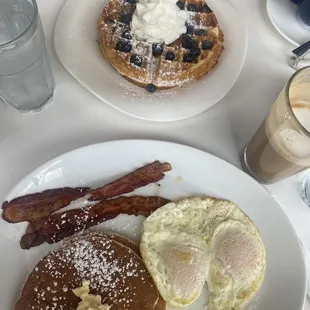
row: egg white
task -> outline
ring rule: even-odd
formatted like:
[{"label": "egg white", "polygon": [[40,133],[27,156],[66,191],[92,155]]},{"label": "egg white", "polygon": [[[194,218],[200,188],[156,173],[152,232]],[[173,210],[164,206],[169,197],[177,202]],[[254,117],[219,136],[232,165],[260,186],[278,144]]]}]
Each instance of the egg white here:
[{"label": "egg white", "polygon": [[162,230],[155,232],[145,232],[140,247],[141,254],[145,263],[155,282],[163,298],[172,306],[178,308],[182,308],[198,298],[204,285],[207,274],[207,270],[204,266],[208,256],[206,250],[206,245],[203,239],[199,236],[180,231]]},{"label": "egg white", "polygon": [[161,294],[168,304],[174,307],[184,307],[195,301],[200,295],[204,282],[208,284],[208,310],[241,310],[253,297],[261,285],[264,275],[266,262],[264,245],[254,224],[236,205],[229,201],[219,200],[208,197],[190,197],[175,203],[170,203],[154,212],[144,223],[140,248],[143,259]]},{"label": "egg white", "polygon": [[228,220],[217,225],[214,231],[210,244],[209,269],[207,281],[209,291],[208,310],[220,310],[243,309],[245,305],[249,302],[258,290],[262,282],[265,270],[266,261],[265,258],[265,250],[259,235],[249,231],[249,227],[238,221]]}]

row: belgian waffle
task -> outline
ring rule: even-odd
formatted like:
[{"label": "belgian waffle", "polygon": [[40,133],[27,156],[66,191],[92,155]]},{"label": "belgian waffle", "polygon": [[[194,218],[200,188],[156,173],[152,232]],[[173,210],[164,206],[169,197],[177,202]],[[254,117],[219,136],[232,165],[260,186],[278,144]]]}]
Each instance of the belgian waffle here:
[{"label": "belgian waffle", "polygon": [[196,80],[207,74],[217,63],[220,56],[223,50],[224,37],[215,15],[208,5],[202,0],[193,0],[177,1],[176,4],[180,9],[188,10],[189,14],[186,24],[186,33],[169,45],[158,43],[149,43],[136,39],[130,31],[130,24],[131,18],[136,6],[135,0],[110,0],[104,8],[98,22],[99,37],[98,41],[103,55],[118,72],[124,77],[133,83],[139,86],[146,87],[150,92],[160,89],[165,89],[180,86],[187,82]]}]

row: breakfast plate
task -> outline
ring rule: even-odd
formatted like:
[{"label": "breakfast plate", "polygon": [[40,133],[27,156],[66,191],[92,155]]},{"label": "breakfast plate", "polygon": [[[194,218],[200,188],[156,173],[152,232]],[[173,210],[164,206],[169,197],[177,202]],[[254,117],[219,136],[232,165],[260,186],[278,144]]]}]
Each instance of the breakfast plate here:
[{"label": "breakfast plate", "polygon": [[103,57],[98,44],[97,21],[107,0],[67,0],[59,16],[55,27],[54,40],[55,49],[60,61],[72,76],[91,92],[114,108],[127,114],[138,118],[155,121],[174,121],[188,118],[204,112],[223,98],[235,83],[242,69],[247,49],[247,30],[242,17],[235,7],[229,1],[221,0],[211,0],[207,2],[214,11],[225,36],[224,50],[217,65],[209,74],[198,81],[186,84],[182,88],[178,87],[150,94],[144,89],[132,84],[119,75]]},{"label": "breakfast plate", "polygon": [[[172,165],[172,169],[159,184],[149,185],[136,191],[139,195],[158,196],[173,200],[194,195],[198,196],[207,195],[233,201],[244,212],[252,219],[260,234],[265,247],[267,264],[264,281],[258,293],[247,309],[264,310],[268,309],[295,310],[302,310],[304,305],[306,286],[306,277],[305,264],[300,243],[290,222],[280,207],[262,186],[243,172],[226,162],[216,157],[193,148],[167,142],[140,140],[125,140],[92,145],[78,149],[62,155],[46,163],[31,173],[15,186],[5,199],[10,200],[18,196],[66,186],[76,187],[87,186],[94,188],[117,178],[140,166],[156,160],[163,162],[168,162]],[[19,239],[25,231],[25,224],[13,224],[0,220],[0,244],[2,249],[0,259],[0,271],[2,282],[0,297],[3,309],[12,309],[27,275],[37,262],[46,254],[53,249],[59,247],[59,244],[49,245],[43,245],[27,250],[21,250],[19,246]],[[141,228],[144,218],[140,216],[119,215],[118,217],[99,225],[96,229],[112,231],[123,235],[135,241],[139,241],[141,234]],[[189,310],[204,310],[207,299],[207,292],[205,288],[199,299],[185,309]]]}]

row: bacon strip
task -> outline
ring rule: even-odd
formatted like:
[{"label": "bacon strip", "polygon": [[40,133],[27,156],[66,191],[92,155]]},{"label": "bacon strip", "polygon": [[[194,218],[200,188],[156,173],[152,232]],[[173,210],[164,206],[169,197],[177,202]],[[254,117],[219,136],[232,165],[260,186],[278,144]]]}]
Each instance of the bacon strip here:
[{"label": "bacon strip", "polygon": [[151,183],[156,183],[164,178],[164,173],[170,171],[172,168],[169,163],[161,163],[158,161],[154,162],[146,165],[120,178],[113,182],[107,184],[97,189],[90,191],[91,196],[90,200],[94,201],[99,200],[103,200],[116,197],[124,194],[132,192],[136,189],[147,185]]},{"label": "bacon strip", "polygon": [[160,207],[168,203],[169,200],[159,197],[147,197],[141,196],[123,197],[123,196],[114,199],[103,201],[91,206],[81,209],[72,210],[58,214],[51,215],[45,219],[42,219],[32,222],[28,228],[26,233],[22,238],[20,243],[21,249],[28,249],[32,247],[37,246],[44,242],[51,243],[55,243],[65,238],[90,227],[116,217],[120,214],[149,216],[153,212]]},{"label": "bacon strip", "polygon": [[36,194],[29,195],[14,199],[9,202],[4,202],[2,207],[3,211],[2,218],[8,222],[15,223],[25,221],[33,221],[45,217],[58,210],[66,206],[76,199],[83,197],[87,193],[93,196],[89,199],[93,201],[99,200],[103,200],[119,196],[131,192],[140,187],[157,182],[164,178],[164,172],[171,171],[171,165],[168,163],[161,163],[158,161],[146,165],[120,178],[97,189],[91,190],[87,188],[77,189],[68,188],[51,190]]},{"label": "bacon strip", "polygon": [[3,210],[2,217],[6,222],[14,223],[31,220],[35,220],[46,216],[68,204],[73,200],[77,199],[84,196],[87,191],[89,191],[88,187],[79,188],[75,188],[65,187],[66,188],[53,189],[44,191],[40,193],[31,194],[16,198],[7,203],[7,201],[3,203],[2,208]]}]

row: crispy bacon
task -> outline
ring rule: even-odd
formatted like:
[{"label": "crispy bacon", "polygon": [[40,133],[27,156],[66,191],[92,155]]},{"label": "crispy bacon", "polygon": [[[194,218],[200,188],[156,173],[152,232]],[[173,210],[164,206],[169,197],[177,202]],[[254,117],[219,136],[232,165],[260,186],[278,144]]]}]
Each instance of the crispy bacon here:
[{"label": "crispy bacon", "polygon": [[86,187],[82,188],[76,188],[64,187],[66,188],[53,189],[44,191],[40,193],[31,194],[20,197],[14,199],[9,202],[4,202],[2,206],[3,211],[2,216],[4,220],[11,223],[15,223],[24,221],[33,220],[47,216],[53,212],[61,208],[66,205],[70,204],[70,202],[84,196],[87,191],[90,189]]},{"label": "crispy bacon", "polygon": [[161,163],[157,161],[154,162],[146,165],[120,178],[97,189],[91,190],[84,188],[75,189],[71,188],[56,189],[43,192],[44,193],[33,194],[14,199],[9,202],[4,202],[2,207],[3,211],[2,218],[8,222],[15,223],[25,221],[33,221],[45,217],[58,210],[66,206],[75,200],[82,197],[89,193],[91,196],[90,200],[94,201],[99,200],[103,200],[119,196],[131,192],[140,187],[157,182],[164,178],[164,172],[171,171],[171,165],[168,163]]},{"label": "crispy bacon", "polygon": [[168,200],[160,197],[149,197],[139,196],[125,197],[121,196],[121,197],[100,202],[94,205],[81,209],[77,209],[57,214],[51,215],[44,219],[40,219],[31,223],[27,230],[26,234],[22,237],[20,245],[22,249],[28,249],[44,242],[50,243],[54,243],[83,230],[108,220],[116,217],[120,214],[148,216],[157,209],[169,202]]},{"label": "crispy bacon", "polygon": [[124,194],[132,192],[136,189],[147,185],[151,183],[155,183],[159,181],[165,177],[164,172],[168,172],[172,169],[170,163],[161,163],[158,161],[154,162],[146,165],[120,178],[113,182],[107,184],[100,188],[91,191],[89,192],[93,196],[89,199],[93,201],[98,200],[103,200],[116,197]]}]

